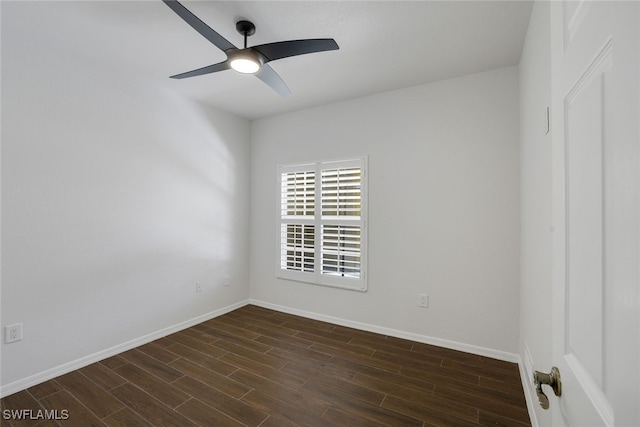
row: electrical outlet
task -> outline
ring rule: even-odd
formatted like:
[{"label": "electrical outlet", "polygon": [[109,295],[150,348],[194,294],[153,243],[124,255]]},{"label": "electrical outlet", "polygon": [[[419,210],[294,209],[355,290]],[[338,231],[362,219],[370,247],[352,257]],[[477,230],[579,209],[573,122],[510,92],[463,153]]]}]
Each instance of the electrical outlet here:
[{"label": "electrical outlet", "polygon": [[428,308],[429,304],[429,296],[426,294],[420,294],[419,297],[419,306],[424,308]]},{"label": "electrical outlet", "polygon": [[23,340],[22,327],[22,323],[10,325],[5,327],[5,343],[11,343]]},{"label": "electrical outlet", "polygon": [[197,282],[196,281],[195,288],[195,292],[197,293],[201,293],[203,289],[202,290],[202,286],[201,283]]},{"label": "electrical outlet", "polygon": [[223,286],[229,286],[230,284],[230,277],[227,275],[223,277]]}]

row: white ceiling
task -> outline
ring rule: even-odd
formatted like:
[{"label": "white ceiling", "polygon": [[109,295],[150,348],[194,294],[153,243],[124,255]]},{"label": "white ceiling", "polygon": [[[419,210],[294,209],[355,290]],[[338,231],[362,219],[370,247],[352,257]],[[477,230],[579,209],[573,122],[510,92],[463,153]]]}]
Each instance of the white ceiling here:
[{"label": "white ceiling", "polygon": [[288,58],[270,63],[289,86],[293,96],[283,99],[256,77],[238,74],[231,70],[182,80],[168,79],[169,76],[222,61],[227,57],[189,26],[160,0],[146,1],[21,2],[10,6],[2,1],[3,38],[7,36],[7,23],[10,31],[21,31],[36,43],[44,43],[97,62],[112,72],[161,85],[212,106],[251,119],[259,118],[303,108],[517,64],[521,53],[532,5],[530,1],[211,1],[182,1],[184,5],[202,20],[235,45],[241,47],[242,37],[235,31],[235,22],[240,19],[250,19],[257,27],[256,34],[249,38],[249,45],[304,38],[335,38],[340,50]]}]

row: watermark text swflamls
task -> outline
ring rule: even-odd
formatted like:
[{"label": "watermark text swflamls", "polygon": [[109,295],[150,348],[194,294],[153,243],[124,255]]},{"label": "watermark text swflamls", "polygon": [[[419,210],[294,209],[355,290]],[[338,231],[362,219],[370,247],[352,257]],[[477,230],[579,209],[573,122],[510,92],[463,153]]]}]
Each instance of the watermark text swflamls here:
[{"label": "watermark text swflamls", "polygon": [[59,410],[44,410],[22,409],[6,409],[2,411],[2,418],[6,420],[65,420],[69,419],[69,410],[65,409]]}]

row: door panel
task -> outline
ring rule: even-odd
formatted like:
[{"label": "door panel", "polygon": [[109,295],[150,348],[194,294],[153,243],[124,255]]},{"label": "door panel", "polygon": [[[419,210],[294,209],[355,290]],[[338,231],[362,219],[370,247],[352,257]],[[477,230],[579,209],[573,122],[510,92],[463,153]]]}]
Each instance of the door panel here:
[{"label": "door panel", "polygon": [[565,397],[560,403],[564,418],[571,421],[569,425],[613,425],[613,415],[610,402],[605,393],[603,376],[605,351],[603,332],[605,328],[604,303],[606,288],[604,257],[605,222],[605,168],[606,144],[604,132],[604,113],[607,101],[605,81],[611,66],[611,45],[607,44],[605,48],[578,78],[564,100],[565,192],[565,236],[566,241],[565,270],[564,336],[559,364],[565,386]]},{"label": "door panel", "polygon": [[554,425],[592,426],[639,425],[638,402],[640,398],[639,370],[638,305],[640,283],[638,279],[639,193],[638,89],[640,78],[638,63],[639,42],[638,35],[638,2],[613,2],[571,1],[551,4],[552,50],[552,98],[554,235],[553,358],[562,375],[563,393],[552,407]]}]

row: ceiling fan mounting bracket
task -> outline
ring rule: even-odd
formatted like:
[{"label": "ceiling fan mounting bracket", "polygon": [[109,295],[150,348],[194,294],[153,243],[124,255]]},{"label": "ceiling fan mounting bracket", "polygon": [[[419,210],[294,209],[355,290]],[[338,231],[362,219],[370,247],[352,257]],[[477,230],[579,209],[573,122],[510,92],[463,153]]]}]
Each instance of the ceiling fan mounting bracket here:
[{"label": "ceiling fan mounting bracket", "polygon": [[236,23],[236,29],[241,35],[246,36],[250,36],[254,34],[255,32],[255,26],[252,22],[244,20],[241,20]]}]

